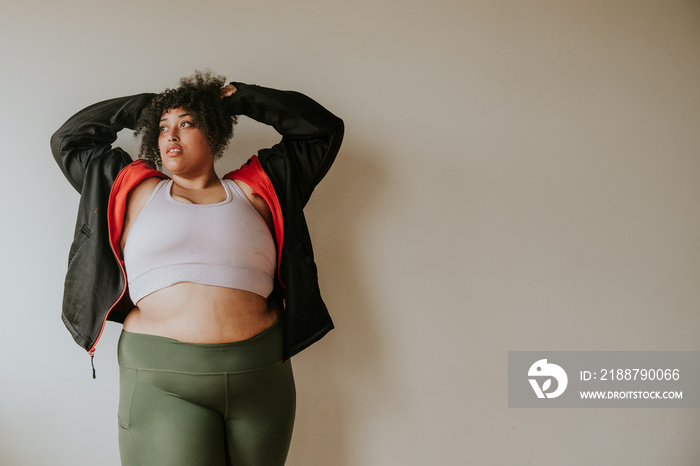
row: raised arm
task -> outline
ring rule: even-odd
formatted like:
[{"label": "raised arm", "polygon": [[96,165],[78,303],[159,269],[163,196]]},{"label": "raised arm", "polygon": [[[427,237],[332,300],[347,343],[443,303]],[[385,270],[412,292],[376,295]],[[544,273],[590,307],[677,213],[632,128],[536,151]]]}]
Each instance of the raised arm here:
[{"label": "raised arm", "polygon": [[123,158],[123,165],[131,163],[131,157],[121,149],[112,149],[111,144],[116,140],[118,132],[125,128],[133,129],[142,109],[149,103],[154,94],[140,94],[138,95],[125,97],[108,100],[92,105],[80,111],[66,121],[51,137],[51,150],[56,161],[70,183],[78,192],[82,192],[84,177],[90,163],[96,158],[101,156],[111,150],[120,152],[115,156]]},{"label": "raised arm", "polygon": [[340,148],[344,131],[343,121],[310,98],[298,92],[280,90],[234,82],[236,92],[223,100],[231,114],[247,116],[259,122],[273,126],[283,137],[279,143],[268,149],[260,150],[258,154],[263,167],[275,166],[275,172],[284,171],[287,175],[276,179],[271,175],[273,184],[285,183],[284,189],[295,190],[304,206],[314,189],[328,171]]}]

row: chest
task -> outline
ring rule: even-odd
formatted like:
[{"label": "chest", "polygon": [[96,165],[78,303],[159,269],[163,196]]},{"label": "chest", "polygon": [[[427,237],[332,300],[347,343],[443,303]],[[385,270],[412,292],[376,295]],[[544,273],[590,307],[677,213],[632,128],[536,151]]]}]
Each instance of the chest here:
[{"label": "chest", "polygon": [[275,245],[268,224],[242,190],[233,181],[225,180],[225,198],[219,202],[207,204],[195,204],[179,201],[169,190],[171,182],[165,181],[158,186],[142,211],[133,223],[124,250],[125,256],[136,257],[167,255],[175,254],[188,261],[216,261],[218,257],[235,257],[246,251],[267,251],[274,258]]}]

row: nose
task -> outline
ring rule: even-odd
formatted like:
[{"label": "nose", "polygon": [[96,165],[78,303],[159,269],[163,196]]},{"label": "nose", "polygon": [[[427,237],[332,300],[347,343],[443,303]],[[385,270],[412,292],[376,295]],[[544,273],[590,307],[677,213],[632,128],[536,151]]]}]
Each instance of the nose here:
[{"label": "nose", "polygon": [[168,134],[168,141],[171,142],[175,142],[179,140],[179,136],[177,130],[177,128],[173,128]]}]

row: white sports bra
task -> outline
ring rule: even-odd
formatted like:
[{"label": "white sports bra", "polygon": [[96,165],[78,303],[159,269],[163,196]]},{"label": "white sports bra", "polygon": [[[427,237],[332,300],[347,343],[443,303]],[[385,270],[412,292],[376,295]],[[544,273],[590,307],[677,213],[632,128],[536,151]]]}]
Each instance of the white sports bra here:
[{"label": "white sports bra", "polygon": [[164,180],[159,183],[142,211],[132,225],[123,251],[130,296],[134,303],[154,292],[177,283],[188,282],[245,290],[266,297],[272,292],[276,265],[276,247],[268,226],[249,201],[239,186],[233,180],[223,179],[222,183],[228,197],[223,201],[215,204],[191,204],[178,201],[171,196],[172,180]]}]

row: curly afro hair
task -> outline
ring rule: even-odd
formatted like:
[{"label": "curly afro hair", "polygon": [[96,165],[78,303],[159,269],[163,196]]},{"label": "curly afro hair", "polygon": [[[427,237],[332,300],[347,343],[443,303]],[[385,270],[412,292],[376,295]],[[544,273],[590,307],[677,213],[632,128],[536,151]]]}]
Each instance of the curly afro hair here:
[{"label": "curly afro hair", "polygon": [[136,124],[134,134],[141,138],[139,153],[139,157],[145,159],[152,167],[160,169],[162,165],[158,143],[160,123],[163,113],[169,110],[181,107],[193,114],[196,126],[201,129],[208,138],[212,154],[216,160],[221,157],[233,134],[233,127],[236,123],[236,117],[229,114],[223,103],[221,96],[221,88],[226,85],[226,78],[208,71],[201,71],[197,70],[192,76],[181,78],[179,87],[175,89],[167,89],[153,98],[151,102],[142,112]]}]

